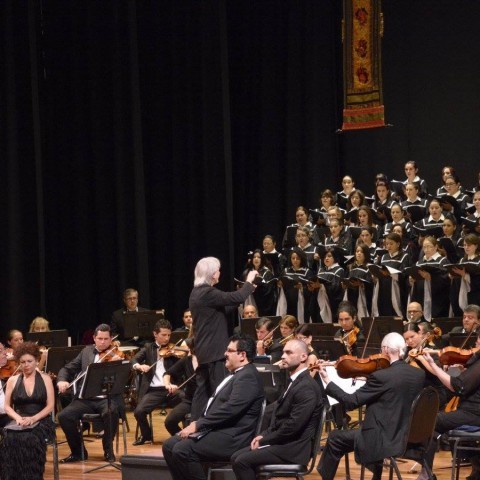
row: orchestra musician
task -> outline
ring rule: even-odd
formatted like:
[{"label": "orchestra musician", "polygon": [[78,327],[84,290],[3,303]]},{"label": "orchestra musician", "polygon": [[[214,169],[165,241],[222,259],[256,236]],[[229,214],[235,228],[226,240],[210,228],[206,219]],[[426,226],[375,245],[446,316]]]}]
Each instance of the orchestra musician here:
[{"label": "orchestra musician", "polygon": [[[29,332],[50,332],[49,321],[42,317],[36,316],[32,321],[29,328]],[[48,350],[45,348],[41,349],[41,359],[37,368],[41,371],[43,371],[47,360]],[[40,347],[44,347],[41,344]]]},{"label": "orchestra musician", "polygon": [[184,385],[183,390],[184,394],[181,399],[181,402],[174,407],[168,414],[165,420],[165,427],[172,436],[181,430],[179,424],[185,420],[186,415],[191,412],[191,407],[194,394],[196,388],[195,371],[198,366],[198,361],[195,354],[194,347],[194,337],[190,337],[185,340],[186,347],[190,350],[189,354],[181,358],[168,369],[163,376],[164,385],[170,396],[178,392],[180,388]]},{"label": "orchestra musician", "polygon": [[[480,351],[476,351],[471,357],[465,365],[466,369],[457,377],[452,377],[440,367],[435,362],[432,356],[424,352],[424,357],[430,366],[433,372],[439,379],[445,387],[459,397],[459,402],[455,411],[445,412],[438,412],[435,430],[426,457],[429,466],[432,467],[437,445],[437,440],[440,435],[450,430],[463,425],[467,425],[480,427]],[[471,458],[473,471],[468,478],[470,480],[480,480],[480,460],[477,455],[476,457]],[[469,305],[468,309],[475,312],[477,319],[480,318],[480,307],[476,305]],[[426,480],[426,473],[423,469],[417,480]],[[477,335],[476,347],[480,349],[480,337]]]},{"label": "orchestra musician", "polygon": [[268,355],[270,351],[270,347],[273,342],[273,336],[272,332],[274,328],[274,324],[273,320],[267,317],[262,317],[257,320],[255,325],[256,335],[257,355]]},{"label": "orchestra musician", "polygon": [[182,319],[183,325],[175,330],[177,332],[186,332],[191,333],[192,325],[193,321],[192,316],[190,309],[185,309],[183,312]]},{"label": "orchestra musician", "polygon": [[360,430],[334,430],[330,433],[317,468],[323,480],[333,480],[342,457],[348,452],[355,451],[355,460],[374,472],[373,480],[380,480],[384,458],[401,455],[403,440],[407,430],[410,410],[413,401],[422,388],[425,376],[423,370],[411,367],[402,360],[406,346],[403,337],[395,331],[384,336],[381,346],[382,353],[388,356],[390,363],[390,368],[378,370],[369,375],[366,384],[353,393],[348,394],[330,380],[326,369],[319,362],[320,374],[326,386],[326,393],[342,403],[347,411],[355,409],[362,405],[367,405],[364,421]]},{"label": "orchestra musician", "polygon": [[[430,335],[423,336],[420,327],[419,323],[408,323],[404,328],[404,332],[403,334],[407,347],[405,355],[405,361],[415,367],[421,368],[425,373],[425,380],[424,387],[431,386],[436,389],[439,396],[439,405],[441,410],[450,398],[451,396],[447,392],[443,385],[433,372],[429,365],[424,359],[423,355],[414,356],[415,353],[421,351],[425,348],[435,348],[435,345],[428,341]],[[437,358],[438,365],[441,366]]]},{"label": "orchestra musician", "polygon": [[361,324],[357,317],[357,311],[353,304],[347,301],[343,301],[339,305],[337,312],[337,316],[338,322],[341,328],[334,333],[334,338],[339,340],[344,344],[349,355],[359,356],[357,343],[364,341],[364,336],[362,331]]},{"label": "orchestra musician", "polygon": [[4,427],[9,421],[9,417],[5,412],[5,394],[6,382],[9,378],[3,374],[3,369],[7,364],[8,360],[7,359],[7,353],[4,345],[0,342],[0,428]]},{"label": "orchestra musician", "polygon": [[134,447],[152,442],[152,435],[151,428],[148,422],[148,415],[153,409],[165,404],[172,407],[180,403],[180,397],[174,392],[174,388],[166,388],[164,375],[178,360],[178,356],[175,350],[175,345],[169,344],[172,328],[169,320],[161,319],[156,322],[153,331],[155,341],[146,345],[136,354],[132,360],[133,369],[141,374],[138,389],[138,403],[134,412],[140,431],[140,435],[133,443]]},{"label": "orchestra musician", "polygon": [[284,315],[279,322],[279,328],[281,336],[280,338],[274,339],[270,347],[271,363],[275,363],[280,361],[283,351],[284,346],[287,341],[294,338],[296,329],[299,325],[298,319],[292,315]]},{"label": "orchestra musician", "polygon": [[16,329],[13,329],[8,332],[7,337],[7,342],[8,346],[7,355],[9,356],[13,354],[13,350],[20,345],[24,341],[22,332]]},{"label": "orchestra musician", "polygon": [[[111,412],[108,411],[108,403],[106,398],[84,399],[77,398],[82,385],[77,384],[74,400],[58,414],[59,423],[64,432],[71,451],[70,455],[60,461],[63,463],[72,463],[88,459],[88,452],[84,449],[82,456],[82,446],[83,442],[78,427],[79,419],[85,414],[94,413],[101,414],[104,427],[104,433],[102,440],[105,461],[116,461],[112,446],[112,442],[118,425],[119,414],[124,408],[124,403],[121,395],[112,395]],[[57,378],[57,386],[60,394],[65,393],[76,376],[84,372],[90,364],[102,361],[117,360],[121,359],[112,343],[112,336],[110,326],[106,324],[100,324],[95,328],[93,338],[95,344],[86,346],[76,357],[59,371]]]},{"label": "orchestra musician", "polygon": [[119,309],[113,312],[110,325],[111,327],[111,331],[113,336],[118,335],[119,340],[123,341],[126,340],[124,336],[125,323],[124,316],[125,313],[132,312],[146,311],[148,309],[138,306],[139,294],[137,290],[133,288],[127,288],[123,293],[123,298],[124,308]]}]

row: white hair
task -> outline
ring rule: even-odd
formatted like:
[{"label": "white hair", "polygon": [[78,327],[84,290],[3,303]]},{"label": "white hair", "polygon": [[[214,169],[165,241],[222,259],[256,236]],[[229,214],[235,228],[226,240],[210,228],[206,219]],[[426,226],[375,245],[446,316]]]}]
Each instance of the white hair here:
[{"label": "white hair", "polygon": [[383,339],[381,345],[383,347],[388,347],[390,350],[397,351],[401,359],[403,357],[405,352],[406,346],[405,340],[402,335],[396,332],[391,332],[386,335]]},{"label": "white hair", "polygon": [[212,285],[213,276],[220,268],[220,262],[217,258],[213,257],[204,257],[198,261],[194,271],[194,287],[205,284]]}]

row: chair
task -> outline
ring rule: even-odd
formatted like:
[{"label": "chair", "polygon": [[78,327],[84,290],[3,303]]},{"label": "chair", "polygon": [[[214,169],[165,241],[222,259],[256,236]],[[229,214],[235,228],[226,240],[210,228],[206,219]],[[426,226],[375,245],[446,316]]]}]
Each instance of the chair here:
[{"label": "chair", "polygon": [[[51,441],[47,441],[47,446],[52,446],[53,456],[53,472],[54,480],[59,480],[59,465],[58,446],[56,433],[56,429],[55,431],[54,437]],[[51,416],[52,421],[55,423],[55,413],[56,412],[52,411]]]},{"label": "chair", "polygon": [[473,451],[480,452],[480,427],[464,425],[448,432],[448,440],[452,447],[452,465],[451,480],[458,480],[461,466],[461,457],[457,454],[462,451]]},{"label": "chair", "polygon": [[[119,424],[122,428],[123,445],[124,449],[124,455],[128,454],[127,453],[127,432],[129,431],[129,427],[125,412],[121,411],[119,414]],[[89,422],[98,421],[98,420],[102,421],[102,417],[101,414],[83,414],[79,421],[79,431],[83,433],[83,422]],[[119,429],[117,429],[116,436],[116,452],[118,455],[119,449]],[[82,442],[85,441],[82,433]],[[82,458],[83,456],[84,448],[82,448]]]},{"label": "chair", "polygon": [[[208,462],[204,463],[204,468],[208,469],[207,472],[207,480],[213,480],[215,476],[215,473],[221,473],[223,477],[231,474],[233,479],[235,478],[233,472],[232,467],[230,462],[226,461],[222,462]],[[263,418],[265,413],[266,405],[266,398],[262,402],[260,414],[258,420],[257,426],[255,432],[255,436],[258,436],[262,430],[262,426]]]},{"label": "chair", "polygon": [[302,480],[304,476],[309,475],[313,470],[320,447],[321,436],[327,412],[327,408],[322,408],[320,417],[312,439],[312,447],[309,462],[305,465],[294,464],[264,465],[257,467],[257,479],[261,479],[265,480],[274,477],[282,477],[295,478],[299,480]]},{"label": "chair", "polygon": [[[424,467],[429,475],[429,479],[433,478],[432,472],[425,459],[425,454],[432,438],[439,406],[439,400],[437,391],[432,387],[425,387],[417,396],[413,402],[411,407],[408,427],[403,444],[403,453],[400,457],[416,461]],[[396,457],[390,457],[384,460],[384,467],[389,466],[389,478],[392,479],[394,470],[398,479],[402,480]],[[364,480],[365,466],[361,466],[361,480]]]}]

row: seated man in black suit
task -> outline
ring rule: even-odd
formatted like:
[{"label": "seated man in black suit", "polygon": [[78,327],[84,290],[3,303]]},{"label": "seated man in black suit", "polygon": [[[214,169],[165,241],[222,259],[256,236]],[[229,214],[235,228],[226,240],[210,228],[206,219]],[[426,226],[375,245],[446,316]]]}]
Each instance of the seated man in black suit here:
[{"label": "seated man in black suit", "polygon": [[275,404],[272,420],[269,427],[258,436],[254,438],[249,446],[235,453],[232,457],[233,469],[238,480],[256,480],[255,470],[258,465],[271,464],[305,464],[309,461],[311,446],[311,440],[320,419],[320,414],[323,403],[320,387],[310,374],[307,368],[308,356],[308,347],[303,341],[291,340],[283,347],[282,363],[288,371],[290,376],[290,382],[283,396]]},{"label": "seated man in black suit", "polygon": [[423,387],[425,378],[424,370],[411,366],[402,360],[406,346],[404,338],[395,331],[386,335],[382,341],[382,353],[389,357],[391,367],[370,374],[365,385],[352,394],[348,394],[330,380],[327,372],[320,362],[320,374],[326,386],[326,394],[336,399],[344,405],[347,411],[355,409],[362,405],[366,405],[366,414],[360,430],[335,430],[330,433],[317,469],[323,480],[334,480],[340,459],[347,453],[354,450],[356,462],[367,466],[374,474],[373,479],[377,480],[381,478],[383,458],[402,455],[403,440],[407,431],[411,406],[414,400]]},{"label": "seated man in black suit", "polygon": [[[65,434],[71,453],[68,457],[64,458],[61,463],[77,462],[82,460],[82,434],[79,430],[78,423],[83,414],[101,414],[104,427],[104,434],[102,439],[105,461],[115,461],[112,445],[112,441],[118,425],[119,413],[124,407],[123,396],[113,394],[110,413],[108,409],[108,401],[104,396],[92,399],[81,399],[77,397],[65,408],[58,415],[58,420]],[[102,354],[106,355],[114,352],[112,344],[112,337],[109,325],[101,323],[95,330],[93,339],[95,344],[86,346],[77,357],[67,364],[59,371],[57,385],[59,393],[64,393],[76,376],[84,372],[90,364],[99,362]],[[84,449],[83,458],[88,460],[88,453]],[[121,360],[119,356],[114,355],[110,360]],[[81,381],[77,385],[77,395],[81,389]]]},{"label": "seated man in black suit", "polygon": [[124,314],[129,312],[133,312],[146,311],[147,309],[138,306],[138,302],[139,296],[138,291],[132,288],[127,288],[123,294],[123,298],[124,308],[119,309],[113,312],[110,325],[113,336],[118,335],[119,340],[125,340],[124,333],[125,324],[124,323]]},{"label": "seated man in black suit", "polygon": [[153,332],[155,341],[146,345],[135,356],[132,361],[133,369],[142,373],[138,388],[138,395],[139,403],[135,409],[134,414],[141,432],[140,437],[132,445],[137,446],[152,442],[152,433],[147,416],[153,409],[163,405],[175,407],[181,400],[178,394],[170,395],[170,391],[165,387],[164,374],[177,362],[178,358],[169,352],[163,357],[159,357],[159,353],[163,347],[168,347],[172,329],[169,321],[162,319],[156,322]]},{"label": "seated man in black suit", "polygon": [[[262,380],[258,372],[252,362],[256,351],[254,339],[242,334],[237,334],[231,337],[225,354],[226,360],[225,366],[232,375],[227,376],[218,386],[213,396],[209,401],[203,415],[177,434],[166,441],[163,446],[163,453],[170,470],[173,480],[203,480],[207,478],[201,464],[202,461],[228,461],[234,452],[248,445],[252,440],[258,422],[264,395]],[[188,438],[191,434],[206,435],[198,439]]]}]

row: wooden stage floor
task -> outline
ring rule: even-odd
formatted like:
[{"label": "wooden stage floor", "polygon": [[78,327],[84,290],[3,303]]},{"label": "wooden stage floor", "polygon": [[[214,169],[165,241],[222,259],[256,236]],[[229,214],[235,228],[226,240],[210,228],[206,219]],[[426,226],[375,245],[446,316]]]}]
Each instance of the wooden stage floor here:
[{"label": "wooden stage floor", "polygon": [[[121,472],[110,466],[101,470],[86,474],[86,470],[105,464],[101,441],[92,434],[87,438],[94,441],[85,443],[89,454],[89,461],[70,464],[60,465],[60,479],[71,480],[121,480]],[[132,443],[134,439],[136,423],[132,412],[127,413],[130,431],[127,435],[127,454],[146,453],[158,454],[162,441],[169,437],[164,427],[164,417],[156,410],[153,415],[154,425],[155,444],[133,447]],[[441,451],[435,456],[434,472],[439,480],[449,480],[451,476],[451,453]],[[400,464],[400,470],[404,480],[415,480],[419,473],[408,473],[415,462],[408,461]],[[47,463],[44,479],[53,479],[52,458],[51,447],[47,453]],[[353,460],[353,454],[350,454],[350,467],[352,480],[360,479],[360,469]],[[61,444],[59,448],[59,458],[61,459],[69,455],[70,451],[67,444]],[[345,480],[345,464],[342,459],[336,478]],[[461,468],[460,478],[464,479],[470,474],[470,466]],[[58,441],[65,440],[62,430],[58,427],[57,431]],[[308,478],[314,480],[321,479],[315,468],[313,473]],[[123,453],[122,437],[120,435],[120,454],[117,454],[117,461]],[[388,471],[384,470],[383,478],[388,479]],[[366,479],[371,478],[369,471]]]}]

